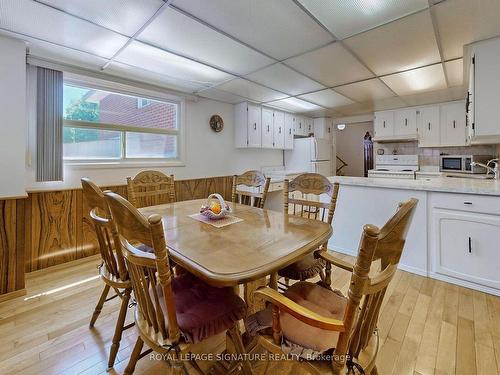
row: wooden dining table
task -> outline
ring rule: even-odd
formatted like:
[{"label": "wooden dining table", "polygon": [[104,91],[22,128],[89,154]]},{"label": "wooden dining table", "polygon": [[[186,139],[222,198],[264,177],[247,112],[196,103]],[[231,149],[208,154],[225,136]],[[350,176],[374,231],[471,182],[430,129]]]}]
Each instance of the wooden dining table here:
[{"label": "wooden dining table", "polygon": [[229,203],[232,210],[231,215],[243,220],[221,228],[196,220],[189,216],[198,213],[202,204],[206,204],[206,200],[191,200],[141,208],[140,212],[147,217],[153,214],[159,214],[162,218],[167,246],[172,260],[185,269],[211,285],[219,287],[245,285],[245,297],[250,311],[256,310],[252,297],[254,289],[265,282],[266,277],[291,264],[315,250],[332,236],[332,228],[329,224],[301,217],[235,203]]}]

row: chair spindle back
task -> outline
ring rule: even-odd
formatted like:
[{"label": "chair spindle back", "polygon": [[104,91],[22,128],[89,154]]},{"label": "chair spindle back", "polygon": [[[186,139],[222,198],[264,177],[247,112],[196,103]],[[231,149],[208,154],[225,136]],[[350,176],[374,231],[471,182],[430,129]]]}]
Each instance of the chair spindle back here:
[{"label": "chair spindle back", "polygon": [[158,171],[148,170],[139,173],[133,178],[127,176],[127,189],[129,201],[137,208],[175,202],[175,186],[174,175],[168,176]]},{"label": "chair spindle back", "polygon": [[[264,208],[270,183],[270,178],[266,178],[263,173],[255,170],[245,172],[241,175],[237,175],[233,176],[232,197],[233,202],[247,205],[260,208]],[[237,189],[240,185],[261,190],[260,192],[247,191]]]},{"label": "chair spindle back", "polygon": [[[149,332],[161,342],[163,340],[165,344],[178,342],[180,338],[180,332],[176,318],[174,297],[171,283],[173,275],[171,270],[162,221],[160,215],[152,215],[147,219],[129,202],[118,194],[107,192],[105,196],[111,212],[119,237],[120,244],[128,267],[133,288],[139,311],[147,325]],[[154,249],[154,254],[142,251],[137,246],[137,241]],[[163,295],[167,311],[163,311],[160,301]],[[168,322],[164,322],[167,315]]]}]

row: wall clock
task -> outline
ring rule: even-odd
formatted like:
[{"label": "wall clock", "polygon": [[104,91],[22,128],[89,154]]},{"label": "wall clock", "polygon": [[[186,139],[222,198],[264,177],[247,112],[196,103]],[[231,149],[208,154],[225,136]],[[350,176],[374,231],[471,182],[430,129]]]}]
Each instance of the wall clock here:
[{"label": "wall clock", "polygon": [[220,132],[223,130],[224,124],[223,119],[218,115],[212,115],[209,122],[211,129],[216,132]]}]

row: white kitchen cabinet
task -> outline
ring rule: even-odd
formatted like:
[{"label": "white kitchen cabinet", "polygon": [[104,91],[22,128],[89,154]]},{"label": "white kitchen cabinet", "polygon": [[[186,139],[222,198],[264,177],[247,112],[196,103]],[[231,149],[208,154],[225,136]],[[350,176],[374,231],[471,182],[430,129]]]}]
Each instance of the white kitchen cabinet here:
[{"label": "white kitchen cabinet", "polygon": [[330,139],[332,138],[333,122],[331,118],[315,118],[313,122],[313,128],[314,136],[317,138]]},{"label": "white kitchen cabinet", "polygon": [[498,122],[500,118],[500,76],[499,72],[500,60],[500,38],[493,38],[473,45],[472,50],[471,66],[473,74],[470,74],[470,78],[473,88],[473,94],[471,98],[473,103],[472,114],[472,135],[471,142],[474,144],[482,143],[487,144],[500,143],[500,127]]},{"label": "white kitchen cabinet", "polygon": [[235,148],[259,148],[262,146],[261,139],[262,141],[261,130],[262,130],[261,123],[261,107],[252,103],[245,102],[234,105],[235,117]]},{"label": "white kitchen cabinet", "polygon": [[305,126],[305,135],[307,136],[312,133],[314,132],[314,119],[307,117],[305,119],[306,128]]},{"label": "white kitchen cabinet", "polygon": [[273,120],[273,115],[274,111],[269,108],[263,107],[262,110],[262,148],[274,148],[274,141]]},{"label": "white kitchen cabinet", "polygon": [[500,273],[497,268],[500,263],[500,254],[497,247],[500,242],[500,216],[476,213],[435,209],[432,214],[434,229],[434,256],[433,271],[440,274],[483,286],[500,289]]},{"label": "white kitchen cabinet", "polygon": [[384,111],[382,112],[376,112],[374,122],[374,133],[376,139],[382,139],[388,137],[394,137],[394,111]]},{"label": "white kitchen cabinet", "polygon": [[273,140],[274,138],[273,147],[279,149],[285,149],[285,118],[284,120],[285,114],[280,111],[273,111],[273,129],[274,133]]},{"label": "white kitchen cabinet", "polygon": [[295,134],[301,136],[305,136],[307,135],[306,124],[306,118],[302,116],[297,115],[295,118]]},{"label": "white kitchen cabinet", "polygon": [[394,136],[400,136],[403,138],[416,138],[417,131],[416,118],[416,108],[410,108],[406,109],[396,110],[394,113]]},{"label": "white kitchen cabinet", "polygon": [[430,106],[422,107],[418,110],[417,115],[417,123],[419,139],[419,147],[435,147],[440,146],[440,108],[437,104],[436,106]]},{"label": "white kitchen cabinet", "polygon": [[293,149],[294,131],[294,123],[295,117],[294,115],[289,113],[285,113],[284,116],[285,130],[284,149],[288,150]]},{"label": "white kitchen cabinet", "polygon": [[441,119],[440,129],[441,133],[440,142],[440,146],[465,146],[467,142],[465,103],[462,101],[458,102],[452,102],[441,105],[440,113]]}]

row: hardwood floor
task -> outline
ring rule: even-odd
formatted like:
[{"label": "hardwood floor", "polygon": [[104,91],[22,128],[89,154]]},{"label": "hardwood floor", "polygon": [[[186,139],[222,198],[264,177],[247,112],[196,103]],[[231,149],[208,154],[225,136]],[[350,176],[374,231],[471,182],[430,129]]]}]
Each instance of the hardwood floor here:
[{"label": "hardwood floor", "polygon": [[[386,295],[379,322],[379,330],[382,343],[378,360],[378,367],[380,375],[397,374],[425,375],[429,374],[444,375],[500,374],[500,298],[400,271],[399,270]],[[106,303],[94,329],[89,329],[88,324],[95,305],[102,289],[102,283],[97,277],[98,257],[91,257],[68,264],[27,274],[26,284],[27,295],[0,304],[0,374],[104,374],[119,303],[118,298]],[[109,374],[123,373],[136,337],[135,328],[124,332],[115,367]],[[289,363],[255,363],[255,374],[302,374]],[[136,374],[168,373],[169,367],[165,362],[152,360],[146,357],[138,362]],[[346,292],[349,280],[349,273],[337,270],[333,274],[333,286]],[[222,350],[224,341],[222,335],[210,343],[211,349]],[[207,368],[212,363],[206,363],[201,366]]]}]

